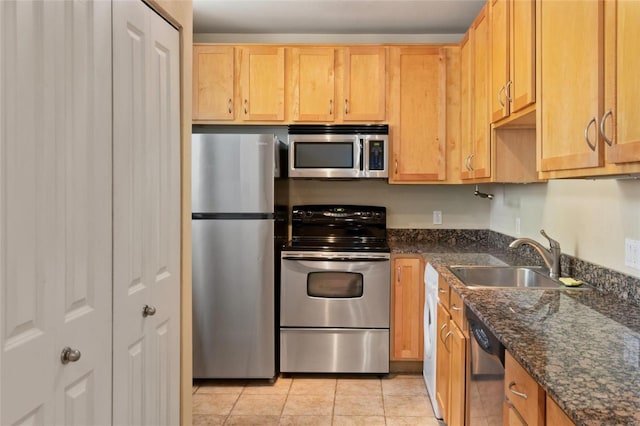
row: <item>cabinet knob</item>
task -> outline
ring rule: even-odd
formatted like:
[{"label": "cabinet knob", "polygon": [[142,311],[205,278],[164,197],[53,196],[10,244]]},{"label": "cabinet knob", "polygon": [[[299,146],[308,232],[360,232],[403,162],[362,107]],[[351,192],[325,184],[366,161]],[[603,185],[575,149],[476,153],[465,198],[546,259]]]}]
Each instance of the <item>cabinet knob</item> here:
[{"label": "cabinet knob", "polygon": [[143,317],[152,316],[156,314],[156,308],[152,306],[146,305],[143,308],[142,315]]},{"label": "cabinet knob", "polygon": [[81,353],[79,350],[70,348],[71,347],[64,347],[61,353],[61,360],[62,364],[67,364],[70,362],[74,362],[78,361],[81,357]]}]

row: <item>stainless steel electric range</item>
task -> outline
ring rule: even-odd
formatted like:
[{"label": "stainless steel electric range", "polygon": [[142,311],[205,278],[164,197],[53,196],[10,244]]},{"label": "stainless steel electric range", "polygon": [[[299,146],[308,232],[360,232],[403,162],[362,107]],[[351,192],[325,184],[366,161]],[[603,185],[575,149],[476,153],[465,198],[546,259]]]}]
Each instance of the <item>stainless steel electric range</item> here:
[{"label": "stainless steel electric range", "polygon": [[299,205],[292,208],[292,238],[282,252],[280,327],[280,371],[286,373],[389,373],[389,304],[390,282],[390,252],[386,237],[386,211],[385,207],[346,205]]}]

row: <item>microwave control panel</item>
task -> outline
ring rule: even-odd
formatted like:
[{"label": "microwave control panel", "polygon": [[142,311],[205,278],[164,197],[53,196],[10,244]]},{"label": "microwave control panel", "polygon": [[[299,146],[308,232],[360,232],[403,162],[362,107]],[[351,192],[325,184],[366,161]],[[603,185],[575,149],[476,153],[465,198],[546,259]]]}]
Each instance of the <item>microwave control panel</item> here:
[{"label": "microwave control panel", "polygon": [[384,141],[380,140],[369,140],[369,170],[384,170]]}]

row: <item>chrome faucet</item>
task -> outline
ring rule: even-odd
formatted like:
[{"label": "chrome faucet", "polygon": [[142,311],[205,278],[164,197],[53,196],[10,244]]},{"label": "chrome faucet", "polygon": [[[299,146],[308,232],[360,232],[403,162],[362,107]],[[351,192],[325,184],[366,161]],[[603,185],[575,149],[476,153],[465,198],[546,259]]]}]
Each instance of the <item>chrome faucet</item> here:
[{"label": "chrome faucet", "polygon": [[557,241],[549,237],[543,229],[539,232],[550,242],[550,249],[547,249],[536,241],[529,238],[519,238],[513,241],[509,246],[509,248],[516,248],[523,244],[531,245],[542,257],[546,265],[549,269],[549,276],[553,279],[559,279],[561,270],[560,265],[560,256],[561,252],[560,245]]}]

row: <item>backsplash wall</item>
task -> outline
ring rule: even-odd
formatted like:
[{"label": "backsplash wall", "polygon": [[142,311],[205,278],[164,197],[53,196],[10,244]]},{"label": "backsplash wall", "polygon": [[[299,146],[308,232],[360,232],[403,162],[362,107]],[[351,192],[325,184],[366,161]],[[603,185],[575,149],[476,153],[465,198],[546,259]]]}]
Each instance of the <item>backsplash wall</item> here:
[{"label": "backsplash wall", "polygon": [[[489,227],[490,201],[473,196],[474,187],[470,185],[392,185],[379,180],[333,181],[299,180],[293,179],[290,183],[290,205],[303,204],[324,204],[331,203],[379,205],[387,207],[388,220],[388,228],[438,228],[461,229],[485,229]],[[433,210],[442,211],[442,225],[433,225]]]},{"label": "backsplash wall", "polygon": [[[538,233],[542,229],[559,242],[563,253],[636,277],[640,277],[640,270],[625,266],[625,238],[640,240],[640,180],[630,180],[554,180],[544,184],[533,184],[521,185],[509,184],[493,186],[495,197],[490,206],[489,229],[514,237],[525,236],[547,244],[545,239]],[[520,234],[516,232],[516,218],[520,218]]]}]

